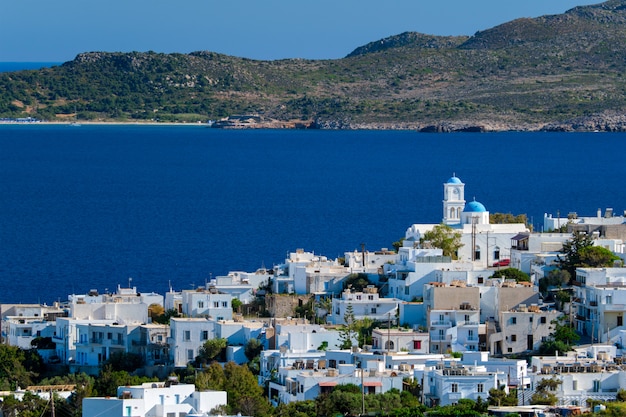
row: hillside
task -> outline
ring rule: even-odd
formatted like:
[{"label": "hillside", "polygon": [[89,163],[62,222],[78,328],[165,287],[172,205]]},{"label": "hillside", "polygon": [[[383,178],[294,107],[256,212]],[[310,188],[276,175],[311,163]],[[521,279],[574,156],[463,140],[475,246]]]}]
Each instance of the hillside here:
[{"label": "hillside", "polygon": [[597,5],[574,8],[560,15],[518,19],[466,37],[444,37],[413,33],[403,33],[359,47],[342,59],[259,61],[207,52],[182,54],[90,52],[78,55],[74,60],[54,68],[0,74],[0,117],[34,117],[47,120],[68,120],[77,112],[80,120],[123,121],[162,121],[195,122],[241,114],[260,114],[266,120],[311,120],[320,128],[407,128],[429,131],[467,130],[626,130],[626,79],[626,0],[612,0]]}]

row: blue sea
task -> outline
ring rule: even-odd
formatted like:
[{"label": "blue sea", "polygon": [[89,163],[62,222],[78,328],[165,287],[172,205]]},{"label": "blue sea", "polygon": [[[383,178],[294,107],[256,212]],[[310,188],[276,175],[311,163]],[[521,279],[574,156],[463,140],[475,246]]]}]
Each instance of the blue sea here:
[{"label": "blue sea", "polygon": [[34,70],[43,68],[47,68],[55,66],[62,64],[61,62],[0,62],[0,72],[10,72],[24,70]]},{"label": "blue sea", "polygon": [[105,292],[131,283],[141,292],[191,289],[218,275],[237,270],[252,271],[282,262],[290,251],[300,248],[333,258],[364,245],[369,251],[392,246],[412,223],[439,223],[442,218],[443,183],[455,173],[465,183],[466,199],[481,201],[490,212],[526,213],[539,231],[544,213],[594,215],[598,208],[612,207],[619,214],[626,208],[625,166],[626,135],[607,133],[492,133],[427,134],[408,131],[222,130],[196,126],[82,125],[28,125],[0,125],[0,303],[65,301],[69,293],[83,293],[93,289]]}]

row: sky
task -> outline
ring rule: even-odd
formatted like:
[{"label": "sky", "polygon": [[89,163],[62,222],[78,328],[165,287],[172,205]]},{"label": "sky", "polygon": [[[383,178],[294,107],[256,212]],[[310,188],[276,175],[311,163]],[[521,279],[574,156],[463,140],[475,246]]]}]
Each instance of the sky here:
[{"label": "sky", "polygon": [[365,0],[204,0],[5,0],[0,10],[0,62],[62,62],[72,60],[78,53],[95,51],[116,52],[146,51],[186,53],[203,50],[252,59],[271,60],[290,58],[315,59],[334,59],[344,57],[359,46],[408,31],[436,35],[470,35],[517,18],[563,13],[576,6],[600,3],[597,1],[571,0],[389,0],[385,1]]}]

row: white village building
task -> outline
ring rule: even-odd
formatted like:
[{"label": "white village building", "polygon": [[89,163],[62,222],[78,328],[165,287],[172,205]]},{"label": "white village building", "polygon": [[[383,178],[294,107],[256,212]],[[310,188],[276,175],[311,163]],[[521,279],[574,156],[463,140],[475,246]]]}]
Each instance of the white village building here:
[{"label": "white village building", "polygon": [[194,415],[200,415],[209,416],[216,408],[227,405],[227,393],[223,391],[209,391],[197,392],[193,384],[180,384],[174,380],[170,380],[164,383],[146,383],[136,386],[123,386],[118,388],[116,397],[91,397],[83,399],[83,417],[184,417]]},{"label": "white village building", "polygon": [[[458,251],[457,256],[459,260],[472,262],[476,266],[490,267],[496,261],[510,258],[511,238],[519,233],[528,231],[526,225],[521,223],[503,224],[489,224],[489,213],[483,204],[474,200],[466,204],[465,195],[465,185],[457,176],[453,176],[444,183],[443,217],[442,222],[461,233],[461,241],[463,245]],[[414,224],[406,230],[404,245],[409,246],[420,243],[426,232],[432,230],[435,224]]]}]

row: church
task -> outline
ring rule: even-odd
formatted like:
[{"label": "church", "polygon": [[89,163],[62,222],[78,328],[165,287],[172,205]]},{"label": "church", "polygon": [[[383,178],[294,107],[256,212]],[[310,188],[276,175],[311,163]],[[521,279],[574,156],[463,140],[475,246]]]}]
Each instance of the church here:
[{"label": "church", "polygon": [[[473,262],[476,267],[481,266],[488,267],[501,260],[510,259],[511,239],[519,233],[528,232],[527,226],[523,223],[501,224],[489,224],[489,213],[483,204],[474,200],[467,203],[465,199],[465,184],[454,174],[443,185],[443,214],[442,223],[461,233],[461,241],[463,245],[458,251],[458,260]],[[418,245],[424,234],[434,228],[437,224],[413,224],[406,230],[404,246]]]}]

